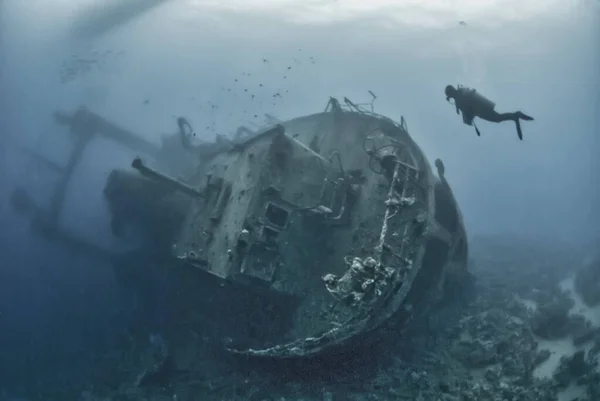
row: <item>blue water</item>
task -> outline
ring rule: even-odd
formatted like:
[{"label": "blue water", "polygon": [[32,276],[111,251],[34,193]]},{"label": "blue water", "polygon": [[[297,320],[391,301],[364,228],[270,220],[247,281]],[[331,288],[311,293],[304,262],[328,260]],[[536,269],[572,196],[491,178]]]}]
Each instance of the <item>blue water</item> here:
[{"label": "blue water", "polygon": [[[0,391],[18,395],[34,382],[39,385],[90,380],[96,369],[82,354],[110,349],[133,312],[122,305],[123,297],[110,268],[32,236],[27,221],[13,214],[7,203],[8,194],[17,183],[23,183],[43,205],[53,176],[18,151],[29,146],[59,163],[69,152],[66,132],[52,122],[51,112],[85,106],[155,141],[174,128],[174,115],[189,115],[203,139],[213,139],[216,132],[232,132],[240,125],[261,119],[265,112],[284,119],[321,111],[330,96],[347,97],[358,103],[371,100],[367,90],[376,93],[375,111],[399,120],[404,115],[410,131],[431,160],[442,158],[451,184],[462,209],[470,235],[497,234],[555,242],[582,243],[592,248],[600,244],[600,166],[596,156],[600,147],[600,5],[597,1],[469,1],[441,2],[415,1],[400,7],[389,1],[230,1],[168,1],[102,34],[86,36],[75,28],[99,22],[89,8],[95,0],[0,0],[0,225]],[[71,184],[62,225],[102,246],[113,246],[101,189],[110,170],[130,161],[132,154],[107,141],[101,141],[88,151]],[[523,122],[524,140],[519,142],[512,123],[496,124],[480,122],[481,137],[463,123],[444,98],[443,87],[459,83],[474,87],[496,102],[498,111],[521,110],[535,117],[535,122]],[[76,59],[96,60],[88,71],[78,63],[70,80],[61,83],[60,73]]]}]

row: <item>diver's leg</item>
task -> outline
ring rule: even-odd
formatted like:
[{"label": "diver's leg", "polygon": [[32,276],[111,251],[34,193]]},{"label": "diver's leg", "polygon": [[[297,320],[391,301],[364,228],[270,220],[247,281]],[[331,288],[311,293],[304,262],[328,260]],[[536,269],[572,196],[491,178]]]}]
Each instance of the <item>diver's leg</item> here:
[{"label": "diver's leg", "polygon": [[518,120],[518,115],[515,113],[499,113],[495,112],[496,121],[494,122],[499,122],[510,121],[514,120],[514,121]]},{"label": "diver's leg", "polygon": [[500,122],[514,120],[518,119],[517,113],[499,113],[494,110],[489,110],[483,113],[479,113],[477,116],[482,119],[491,122],[499,123]]},{"label": "diver's leg", "polygon": [[507,121],[515,121],[521,119],[529,121],[533,120],[533,118],[519,111],[511,113],[499,113],[494,110],[491,110],[485,113],[481,113],[478,117],[488,121],[497,123]]},{"label": "diver's leg", "polygon": [[495,110],[487,114],[479,117],[491,122],[492,122],[515,121],[517,132],[519,139],[523,140],[523,137],[519,119],[522,118],[522,119],[531,120],[532,118],[520,112],[510,113],[498,113]]}]

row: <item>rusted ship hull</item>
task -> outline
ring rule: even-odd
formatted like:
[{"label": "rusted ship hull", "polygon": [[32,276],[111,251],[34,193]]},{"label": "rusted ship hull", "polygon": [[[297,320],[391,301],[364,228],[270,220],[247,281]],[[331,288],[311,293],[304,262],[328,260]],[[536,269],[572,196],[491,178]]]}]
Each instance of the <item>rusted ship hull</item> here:
[{"label": "rusted ship hull", "polygon": [[[246,132],[225,143],[191,148],[187,140],[171,141],[169,151],[148,145],[151,151],[133,161],[132,168],[113,170],[105,189],[115,235],[123,235],[126,226],[140,226],[152,240],[146,244],[167,257],[168,269],[193,270],[222,282],[263,298],[277,308],[276,314],[249,330],[225,346],[233,353],[266,358],[304,358],[319,355],[361,339],[388,322],[399,327],[443,298],[446,280],[467,277],[468,242],[460,211],[445,176],[442,161],[436,160],[437,174],[404,125],[357,107],[343,108],[333,98],[327,111],[279,123],[258,133]],[[70,117],[61,114],[59,121],[70,125],[73,132],[84,138],[103,131],[113,139],[125,132],[128,146],[135,146],[135,136],[84,110]],[[261,313],[248,306],[245,314]],[[185,287],[193,293],[193,283],[186,282]]]},{"label": "rusted ship hull", "polygon": [[[185,186],[195,188],[196,194],[175,185],[169,177],[158,178],[167,186],[188,193],[192,200],[179,234],[173,238],[173,257],[207,273],[260,290],[271,291],[298,300],[292,311],[292,328],[278,340],[271,338],[264,344],[248,348],[229,347],[232,352],[260,357],[293,358],[313,356],[339,346],[378,328],[393,317],[399,325],[443,295],[445,275],[466,273],[467,241],[460,212],[445,178],[436,176],[422,151],[409,135],[405,127],[381,116],[355,111],[334,110],[288,121],[238,143],[234,147],[200,163],[198,179],[187,179]],[[146,175],[153,169],[142,164]],[[247,341],[256,345],[256,338]]]}]

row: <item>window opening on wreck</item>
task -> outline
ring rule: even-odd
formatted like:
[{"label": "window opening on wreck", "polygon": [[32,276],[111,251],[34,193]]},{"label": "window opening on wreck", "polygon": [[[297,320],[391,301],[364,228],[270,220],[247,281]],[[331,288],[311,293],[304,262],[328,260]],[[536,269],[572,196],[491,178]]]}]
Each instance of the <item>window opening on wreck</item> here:
[{"label": "window opening on wreck", "polygon": [[269,243],[274,242],[279,234],[279,232],[278,231],[273,229],[266,226],[262,227],[261,237],[264,241]]},{"label": "window opening on wreck", "polygon": [[455,232],[458,227],[458,214],[455,205],[448,188],[439,182],[435,187],[435,219],[446,229],[451,232]]},{"label": "window opening on wreck", "polygon": [[281,229],[285,228],[288,222],[290,213],[285,209],[272,203],[273,202],[268,202],[265,211],[265,217],[270,224]]}]

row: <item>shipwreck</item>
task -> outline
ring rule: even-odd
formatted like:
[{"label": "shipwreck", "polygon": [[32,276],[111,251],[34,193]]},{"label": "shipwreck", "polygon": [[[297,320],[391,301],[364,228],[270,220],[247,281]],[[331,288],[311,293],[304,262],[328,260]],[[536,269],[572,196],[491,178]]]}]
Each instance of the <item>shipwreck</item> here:
[{"label": "shipwreck", "polygon": [[[363,340],[383,325],[405,326],[416,313],[424,313],[443,299],[448,286],[467,277],[468,242],[461,213],[447,180],[443,163],[438,158],[432,166],[410,135],[403,117],[399,123],[347,100],[330,99],[324,111],[282,122],[269,115],[266,126],[256,131],[243,126],[231,137],[220,136],[214,143],[194,143],[192,124],[180,117],[177,130],[160,144],[151,143],[84,108],[71,113],[56,113],[56,121],[69,129],[74,146],[66,166],[56,166],[60,179],[48,211],[35,206],[22,188],[13,192],[13,204],[19,211],[31,213],[42,233],[98,255],[107,253],[58,229],[61,206],[71,175],[86,148],[96,135],[113,140],[136,153],[130,166],[118,166],[108,177],[103,193],[110,211],[112,233],[121,239],[141,230],[148,240],[141,245],[161,254],[160,268],[181,274],[195,273],[184,281],[188,292],[211,285],[214,292],[231,291],[226,299],[235,299],[236,294],[249,294],[265,303],[245,303],[244,315],[270,314],[249,330],[239,323],[224,346],[232,353],[271,358],[304,358],[334,351]],[[187,308],[201,308],[207,297],[200,295],[192,301],[186,298]]]}]

